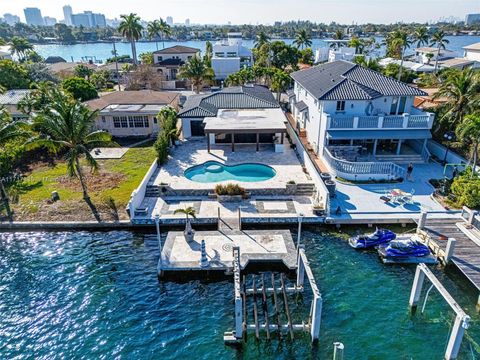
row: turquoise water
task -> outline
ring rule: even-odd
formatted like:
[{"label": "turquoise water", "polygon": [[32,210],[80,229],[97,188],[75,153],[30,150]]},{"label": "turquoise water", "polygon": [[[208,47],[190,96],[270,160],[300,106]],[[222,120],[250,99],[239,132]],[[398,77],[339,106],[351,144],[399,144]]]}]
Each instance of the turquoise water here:
[{"label": "turquoise water", "polygon": [[[69,61],[79,61],[85,56],[94,56],[99,60],[105,60],[111,57],[113,48],[111,43],[94,43],[90,44],[60,45],[53,44],[51,45],[35,45],[35,50],[44,57],[53,56],[60,56]],[[480,42],[480,36],[450,36],[446,38],[451,42],[447,46],[447,48],[457,52],[457,56],[463,56],[463,51],[462,47],[473,43]],[[170,41],[165,43],[165,47],[172,46],[178,44],[189,46],[205,50],[205,41],[192,41],[178,42]],[[156,51],[156,44],[153,42],[139,42],[137,45],[137,53]],[[121,55],[131,54],[130,43],[122,42],[116,44],[117,51]],[[321,39],[312,39],[312,49],[329,46]],[[253,40],[244,40],[243,44],[247,47],[251,48],[255,45]],[[294,39],[281,39],[288,44],[292,43]],[[377,36],[377,42],[381,43],[383,39]],[[160,49],[164,46],[160,41],[159,47]],[[407,52],[409,54],[413,52],[410,48]]]},{"label": "turquoise water", "polygon": [[194,166],[184,171],[184,176],[188,179],[196,182],[205,183],[212,183],[230,180],[233,180],[243,182],[258,182],[268,180],[274,177],[276,174],[275,170],[269,166],[263,164],[247,163],[230,166],[225,165],[219,162],[213,161],[209,161],[202,164]]},{"label": "turquoise water", "polygon": [[[415,267],[383,266],[374,252],[357,252],[351,249],[343,236],[319,229],[314,232],[304,232],[303,241],[324,300],[320,342],[312,347],[306,334],[298,336],[294,342],[288,340],[254,341],[252,335],[244,348],[236,349],[223,345],[223,332],[233,328],[233,287],[231,282],[206,283],[194,281],[184,283],[158,282],[156,274],[158,250],[155,234],[126,232],[26,233],[0,233],[0,359],[199,359],[332,359],[332,342],[341,340],[346,346],[345,359],[442,359],[447,337],[454,315],[436,292],[432,290],[424,315],[409,316],[408,299]],[[480,318],[474,307],[476,295],[461,277],[435,269],[436,273],[452,294],[473,318],[463,343],[460,359],[480,359]],[[309,295],[291,301],[297,319],[308,311]]]}]

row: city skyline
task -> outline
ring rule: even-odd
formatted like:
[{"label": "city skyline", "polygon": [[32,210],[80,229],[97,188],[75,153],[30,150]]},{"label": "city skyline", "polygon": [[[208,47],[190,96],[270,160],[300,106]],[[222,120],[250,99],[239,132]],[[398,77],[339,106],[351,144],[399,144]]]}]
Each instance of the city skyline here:
[{"label": "city skyline", "polygon": [[[344,0],[341,6],[334,0],[299,0],[295,3],[285,0],[259,2],[252,0],[240,0],[234,3],[223,0],[175,0],[160,6],[149,1],[139,0],[133,5],[129,2],[108,0],[101,2],[90,0],[85,0],[80,3],[66,0],[49,0],[48,5],[44,1],[34,0],[15,0],[17,1],[2,4],[0,8],[0,14],[9,13],[20,16],[22,22],[25,22],[24,9],[28,7],[38,7],[44,16],[63,20],[63,6],[70,5],[75,13],[80,13],[87,10],[99,13],[104,13],[107,18],[117,18],[122,14],[135,12],[146,21],[161,17],[165,19],[168,15],[173,17],[175,23],[183,23],[188,18],[192,24],[198,23],[205,24],[242,24],[273,23],[277,21],[300,20],[308,20],[315,22],[329,23],[333,21],[345,24],[354,23],[367,23],[422,22],[435,21],[441,18],[455,17],[463,20],[466,14],[480,12],[480,5],[478,0],[462,0],[460,4],[457,0],[426,0],[419,2],[412,0],[399,0],[393,3],[382,0]],[[224,7],[230,11],[219,17],[217,11],[212,10]]]}]

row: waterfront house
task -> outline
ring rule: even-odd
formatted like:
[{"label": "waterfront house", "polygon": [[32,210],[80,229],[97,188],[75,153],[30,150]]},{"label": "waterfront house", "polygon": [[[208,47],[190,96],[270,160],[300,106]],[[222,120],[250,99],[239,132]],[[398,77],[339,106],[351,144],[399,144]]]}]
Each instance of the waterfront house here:
[{"label": "waterfront house", "polygon": [[187,138],[208,136],[208,150],[212,144],[231,146],[234,152],[235,144],[256,144],[257,151],[260,144],[273,144],[277,152],[283,151],[284,135],[286,133],[285,116],[278,103],[268,88],[257,85],[243,86],[225,88],[218,92],[204,95],[194,95],[189,97],[179,114],[182,122],[183,137]]},{"label": "waterfront house", "polygon": [[0,60],[11,60],[12,58],[11,53],[9,52],[0,50]]},{"label": "waterfront house", "polygon": [[18,105],[21,100],[27,95],[31,92],[31,90],[25,89],[17,89],[15,90],[9,90],[2,94],[0,92],[0,107],[4,107],[8,112],[12,116],[13,120],[25,119],[29,117],[23,113],[18,109]]},{"label": "waterfront house", "polygon": [[114,92],[104,95],[97,99],[91,100],[85,103],[90,109],[99,111],[95,124],[97,129],[106,131],[115,137],[146,137],[158,134],[160,128],[157,116],[158,112],[165,106],[171,106],[178,110],[179,93],[147,90],[140,91],[128,91]]},{"label": "waterfront house", "polygon": [[386,178],[400,176],[403,171],[397,164],[412,162],[423,162],[428,160],[427,140],[431,138],[430,130],[434,119],[433,114],[423,112],[413,106],[415,96],[426,96],[426,93],[416,88],[374,71],[346,61],[335,61],[290,74],[294,81],[294,91],[289,93],[289,103],[297,130],[301,136],[306,137],[310,148],[318,157],[323,158],[333,171],[345,178]]},{"label": "waterfront house", "polygon": [[180,45],[177,45],[153,52],[154,62],[154,66],[156,66],[158,71],[162,75],[164,82],[172,82],[169,87],[168,84],[164,84],[164,88],[175,88],[175,80],[177,80],[177,74],[181,66],[194,56],[200,56],[200,49]]},{"label": "waterfront house", "polygon": [[437,60],[441,61],[444,60],[451,59],[456,57],[456,52],[446,49],[442,49],[440,50],[434,47],[418,47],[415,51],[416,62],[423,64],[429,64],[433,63]]},{"label": "waterfront house", "polygon": [[252,50],[242,45],[242,33],[230,32],[227,36],[227,40],[222,40],[214,44],[213,49],[212,66],[217,80],[224,80],[227,76],[236,72],[243,68],[252,66],[253,62]]},{"label": "waterfront house", "polygon": [[480,42],[476,43],[463,47],[464,51],[464,58],[466,59],[474,62],[474,67],[476,68],[480,67]]}]

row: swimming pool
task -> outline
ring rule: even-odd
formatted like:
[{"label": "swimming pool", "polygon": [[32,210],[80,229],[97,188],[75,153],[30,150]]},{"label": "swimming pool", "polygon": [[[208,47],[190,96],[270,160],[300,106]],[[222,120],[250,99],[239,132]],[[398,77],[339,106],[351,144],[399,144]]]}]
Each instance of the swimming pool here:
[{"label": "swimming pool", "polygon": [[230,180],[234,180],[242,182],[257,182],[269,180],[276,175],[276,171],[271,167],[263,164],[253,163],[245,163],[231,166],[215,161],[207,161],[205,163],[191,167],[184,171],[184,176],[189,180],[202,183],[212,183]]}]

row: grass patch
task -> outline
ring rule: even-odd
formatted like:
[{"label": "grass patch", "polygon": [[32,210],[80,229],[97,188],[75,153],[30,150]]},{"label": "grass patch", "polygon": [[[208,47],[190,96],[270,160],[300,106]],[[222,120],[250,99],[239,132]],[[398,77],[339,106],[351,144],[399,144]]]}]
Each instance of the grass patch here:
[{"label": "grass patch", "polygon": [[[56,161],[53,165],[45,164],[32,164],[28,173],[23,174],[25,177],[24,182],[14,188],[18,201],[12,205],[18,220],[62,220],[51,218],[57,213],[63,216],[71,214],[79,219],[86,218],[90,219],[91,213],[84,205],[80,183],[77,178],[68,177],[65,161]],[[139,184],[156,157],[152,143],[147,143],[137,147],[129,149],[121,159],[99,160],[99,172],[91,175],[87,166],[83,169],[87,175],[87,184],[92,201],[98,206],[100,212],[110,213],[112,206],[112,198],[121,218],[128,218],[125,209],[132,192]],[[53,191],[57,191],[60,197],[60,202],[51,204],[49,200]]]}]

